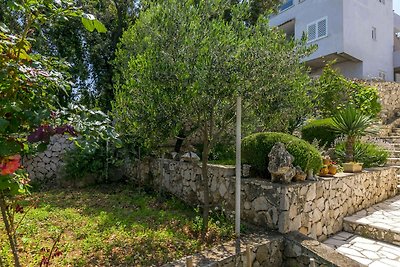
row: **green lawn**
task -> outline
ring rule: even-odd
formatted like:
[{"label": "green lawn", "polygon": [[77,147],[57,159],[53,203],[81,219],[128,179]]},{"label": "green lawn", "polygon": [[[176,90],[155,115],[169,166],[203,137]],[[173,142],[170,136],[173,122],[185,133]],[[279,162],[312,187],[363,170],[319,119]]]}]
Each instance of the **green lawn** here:
[{"label": "green lawn", "polygon": [[[108,185],[84,189],[67,189],[33,193],[29,199],[39,199],[38,207],[28,211],[24,222],[18,230],[21,259],[23,266],[38,266],[43,256],[47,254],[55,240],[60,235],[60,240],[57,247],[62,254],[53,260],[52,266],[140,266],[159,265],[203,249],[210,244],[231,238],[233,234],[233,229],[232,225],[214,219],[211,225],[206,244],[199,241],[200,220],[198,214],[180,201],[173,198],[161,199],[154,195],[145,193],[136,189],[129,189],[125,186]],[[6,246],[1,245],[0,251],[1,255],[6,266],[11,266],[11,254]],[[1,241],[4,245],[5,238],[3,226],[0,224]]]}]

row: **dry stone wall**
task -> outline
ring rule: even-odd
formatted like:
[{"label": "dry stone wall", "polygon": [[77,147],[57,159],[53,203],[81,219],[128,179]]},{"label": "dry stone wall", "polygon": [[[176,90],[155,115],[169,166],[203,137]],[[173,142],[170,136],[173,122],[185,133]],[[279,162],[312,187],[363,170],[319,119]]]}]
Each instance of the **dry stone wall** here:
[{"label": "dry stone wall", "polygon": [[[258,266],[271,267],[283,266],[283,262],[282,258],[284,241],[282,236],[278,235],[268,235],[264,233],[258,233],[250,235],[241,236],[239,245],[234,240],[215,247],[209,250],[203,251],[192,255],[193,266],[219,266],[217,267],[249,266],[247,262],[249,260],[251,261],[250,265],[256,267]],[[186,267],[186,257],[179,260],[163,265],[163,267]],[[246,254],[247,244],[250,249],[249,258]],[[240,247],[240,252],[236,255],[236,247]]]},{"label": "dry stone wall", "polygon": [[51,137],[49,145],[45,151],[33,156],[29,156],[24,159],[23,164],[26,168],[29,174],[32,181],[41,182],[47,182],[61,177],[60,171],[62,167],[63,163],[62,157],[66,151],[72,149],[74,145],[72,141],[68,140],[68,136],[60,135],[55,135]]},{"label": "dry stone wall", "polygon": [[[323,240],[342,229],[344,217],[395,195],[397,188],[397,180],[394,168],[377,168],[354,174],[344,174],[340,177],[285,185],[257,179],[242,179],[241,188],[241,217],[244,222],[285,233],[293,231],[298,231],[305,235],[319,240]],[[148,181],[152,180],[153,186],[163,188],[187,202],[194,205],[199,204],[203,201],[201,169],[196,163],[191,163],[168,160],[155,160],[141,166],[141,178]],[[212,165],[209,171],[209,181],[210,199],[212,206],[224,208],[228,215],[232,215],[235,207],[235,188],[234,167],[228,167]],[[137,173],[137,169],[132,169],[132,178]]]}]

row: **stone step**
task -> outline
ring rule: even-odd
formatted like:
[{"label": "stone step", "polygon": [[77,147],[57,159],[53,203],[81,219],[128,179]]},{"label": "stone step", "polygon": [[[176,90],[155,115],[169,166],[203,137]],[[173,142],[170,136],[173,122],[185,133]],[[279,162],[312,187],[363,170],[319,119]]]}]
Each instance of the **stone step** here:
[{"label": "stone step", "polygon": [[323,243],[335,249],[340,253],[364,265],[371,267],[387,267],[391,266],[393,267],[400,266],[400,247],[395,245],[390,244],[363,237],[346,232],[340,232],[325,241]]},{"label": "stone step", "polygon": [[400,245],[400,195],[377,204],[369,208],[360,211],[351,216],[344,218],[343,225],[343,229],[348,232],[364,236],[365,237],[387,242],[396,245]]},{"label": "stone step", "polygon": [[395,150],[391,151],[388,152],[390,152],[392,157],[395,158],[399,158],[400,156],[400,150]]},{"label": "stone step", "polygon": [[388,158],[387,163],[387,165],[393,166],[396,165],[400,165],[400,158]]}]

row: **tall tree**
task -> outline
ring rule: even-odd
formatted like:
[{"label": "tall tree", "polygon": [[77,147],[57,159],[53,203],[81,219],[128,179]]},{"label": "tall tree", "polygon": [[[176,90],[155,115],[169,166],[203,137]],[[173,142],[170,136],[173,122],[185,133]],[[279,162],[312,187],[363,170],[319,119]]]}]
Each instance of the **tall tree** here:
[{"label": "tall tree", "polygon": [[[114,107],[114,114],[120,130],[145,140],[149,146],[155,146],[174,136],[184,129],[189,133],[198,128],[202,135],[203,151],[202,161],[204,234],[207,230],[209,209],[208,157],[210,150],[230,125],[234,124],[236,97],[242,95],[244,99],[244,111],[261,121],[268,117],[264,115],[270,113],[280,116],[288,110],[275,110],[277,101],[285,106],[307,100],[307,95],[302,86],[310,82],[301,59],[312,51],[301,42],[287,41],[283,33],[268,27],[267,16],[261,15],[253,26],[245,22],[251,12],[248,3],[243,3],[232,6],[229,0],[194,1],[167,0],[160,3],[153,3],[124,34],[116,58],[116,99]],[[226,9],[230,9],[231,19],[226,21]]]},{"label": "tall tree", "polygon": [[[96,106],[105,111],[111,110],[111,102],[114,98],[113,91],[113,82],[112,78],[113,68],[112,63],[117,45],[122,34],[129,24],[134,22],[139,12],[139,8],[138,1],[118,0],[91,0],[87,1],[75,0],[63,1],[75,6],[80,6],[82,10],[88,13],[93,14],[103,22],[108,30],[106,34],[92,33],[87,31],[79,20],[73,20],[63,17],[57,17],[49,23],[37,29],[32,29],[32,35],[35,39],[32,49],[37,52],[47,56],[51,56],[60,57],[66,60],[71,66],[69,70],[71,75],[72,89],[67,98],[65,95],[60,99],[65,103],[70,102],[74,100],[92,107]],[[22,3],[25,1],[14,1],[0,0],[0,20],[8,25],[13,29],[18,29],[22,26],[19,22],[23,16],[23,13],[12,8],[11,2]]]}]

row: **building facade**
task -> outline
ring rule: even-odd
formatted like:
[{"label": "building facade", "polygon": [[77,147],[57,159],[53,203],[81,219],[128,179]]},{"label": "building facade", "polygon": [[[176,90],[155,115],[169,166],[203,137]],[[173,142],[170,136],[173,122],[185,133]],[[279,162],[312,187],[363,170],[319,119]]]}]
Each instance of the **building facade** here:
[{"label": "building facade", "polygon": [[327,62],[334,60],[336,61],[335,67],[340,69],[341,73],[349,78],[372,79],[379,79],[389,81],[395,80],[400,81],[400,34],[400,17],[393,10],[393,0],[286,0],[282,5],[278,14],[271,17],[270,24],[281,28],[290,37],[298,39],[305,34],[310,45],[315,44],[319,47],[312,55],[306,58],[306,63],[311,67],[313,75],[318,75]]}]

